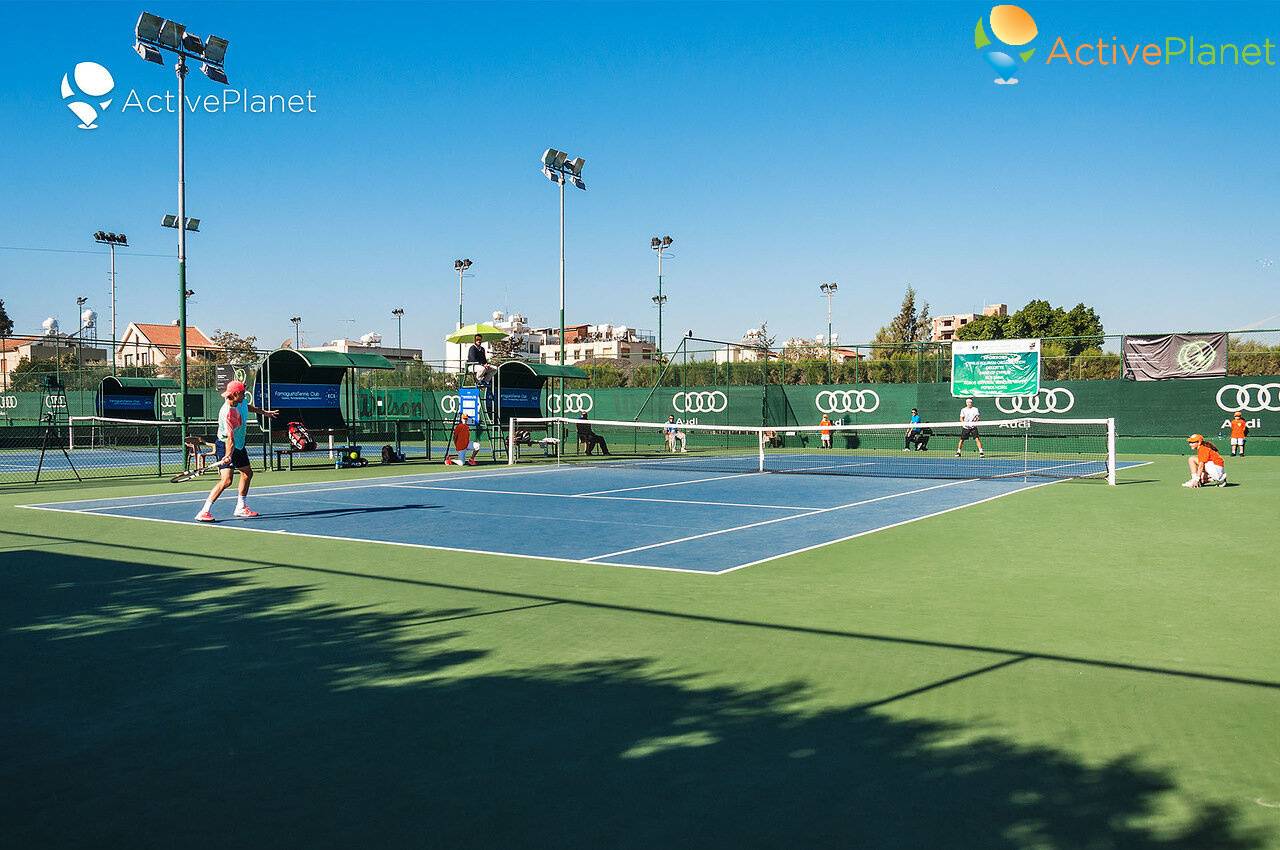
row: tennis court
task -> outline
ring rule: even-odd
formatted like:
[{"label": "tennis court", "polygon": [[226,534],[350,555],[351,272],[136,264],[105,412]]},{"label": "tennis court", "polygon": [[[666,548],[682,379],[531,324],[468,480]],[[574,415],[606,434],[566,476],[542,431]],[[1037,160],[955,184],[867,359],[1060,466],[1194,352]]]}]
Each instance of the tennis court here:
[{"label": "tennis court", "polygon": [[[666,466],[570,464],[455,474],[418,474],[366,480],[266,487],[253,490],[253,505],[263,516],[250,520],[230,519],[230,504],[225,504],[214,531],[237,530],[351,540],[595,564],[715,574],[723,573],[1054,483],[1025,475],[1009,461],[990,459],[992,478],[911,478],[913,458],[856,461],[874,469],[844,476],[721,471],[723,458],[694,458]],[[192,525],[204,492],[33,504],[34,509]],[[1099,499],[1107,498],[1109,489],[1099,481],[1062,482],[1061,486],[1095,488]],[[815,454],[807,461],[815,466],[830,460]]]}]

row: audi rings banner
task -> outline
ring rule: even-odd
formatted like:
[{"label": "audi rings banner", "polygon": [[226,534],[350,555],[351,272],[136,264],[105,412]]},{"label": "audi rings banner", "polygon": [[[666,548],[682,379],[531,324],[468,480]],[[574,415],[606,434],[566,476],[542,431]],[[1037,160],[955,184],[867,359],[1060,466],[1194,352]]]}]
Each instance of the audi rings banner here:
[{"label": "audi rings banner", "polygon": [[1177,334],[1134,336],[1124,336],[1122,343],[1123,378],[1136,381],[1150,381],[1185,378],[1225,377],[1227,373],[1227,333],[1209,333],[1205,334]]},{"label": "audi rings banner", "polygon": [[956,341],[952,343],[952,376],[951,393],[953,397],[965,397],[1034,396],[1040,391],[1040,339],[1020,339],[1016,340],[990,340]]}]

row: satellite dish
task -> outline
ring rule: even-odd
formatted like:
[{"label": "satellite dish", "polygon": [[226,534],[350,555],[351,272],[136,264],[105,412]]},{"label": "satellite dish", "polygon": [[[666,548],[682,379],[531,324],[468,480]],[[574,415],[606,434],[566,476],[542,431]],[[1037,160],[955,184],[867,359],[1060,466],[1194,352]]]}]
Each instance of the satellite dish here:
[{"label": "satellite dish", "polygon": [[59,323],[54,317],[47,317],[41,324],[46,336],[51,336],[57,334],[59,330]]},{"label": "satellite dish", "polygon": [[382,340],[382,335],[375,332],[370,332],[360,336],[360,342],[367,347],[373,347],[381,344]]}]

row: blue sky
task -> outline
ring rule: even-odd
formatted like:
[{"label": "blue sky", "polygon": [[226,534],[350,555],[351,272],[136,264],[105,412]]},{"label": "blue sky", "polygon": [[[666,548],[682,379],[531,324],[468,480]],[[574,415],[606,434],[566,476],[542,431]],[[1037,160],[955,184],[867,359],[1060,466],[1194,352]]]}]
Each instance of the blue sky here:
[{"label": "blue sky", "polygon": [[[1280,314],[1277,215],[1280,173],[1274,154],[1280,67],[1044,67],[1052,39],[1154,41],[1172,35],[1222,42],[1280,40],[1280,5],[1217,3],[1026,3],[1040,27],[1037,55],[1014,86],[1001,86],[973,46],[973,24],[990,9],[985,3],[262,4],[261,3],[6,4],[0,83],[0,246],[93,251],[93,230],[124,231],[135,246],[119,256],[120,321],[171,321],[176,314],[174,235],[158,219],[176,208],[176,115],[119,112],[129,90],[144,96],[175,88],[172,70],[142,62],[132,51],[132,26],[142,8],[228,38],[231,86],[263,94],[315,93],[314,115],[194,114],[188,120],[188,205],[205,224],[188,242],[193,324],[257,335],[265,345],[291,337],[290,315],[302,314],[308,342],[378,330],[394,341],[393,306],[405,307],[404,340],[436,358],[456,316],[455,257],[476,261],[466,285],[468,322],[505,307],[552,325],[557,313],[557,199],[536,161],[548,145],[585,156],[588,190],[568,196],[568,320],[655,327],[656,262],[647,240],[668,232],[676,239],[666,270],[668,342],[683,332],[733,339],[764,319],[781,337],[826,331],[820,281],[838,281],[834,323],[843,341],[865,341],[892,315],[908,282],[941,313],[1038,298],[1095,305],[1110,332],[1237,328]],[[0,294],[21,331],[34,331],[48,314],[74,326],[74,297],[85,294],[107,319],[106,254],[0,250]],[[81,61],[100,61],[114,76],[116,101],[94,131],[81,131],[58,93],[61,77]],[[194,72],[187,93],[208,95],[219,88]]]}]

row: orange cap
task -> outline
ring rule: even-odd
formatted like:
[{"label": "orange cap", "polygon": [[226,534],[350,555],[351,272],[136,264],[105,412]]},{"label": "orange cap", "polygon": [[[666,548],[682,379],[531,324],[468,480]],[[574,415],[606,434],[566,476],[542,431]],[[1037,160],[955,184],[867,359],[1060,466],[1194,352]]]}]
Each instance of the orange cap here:
[{"label": "orange cap", "polygon": [[1204,438],[1199,434],[1193,434],[1187,438],[1187,442],[1192,444],[1202,442]]}]

